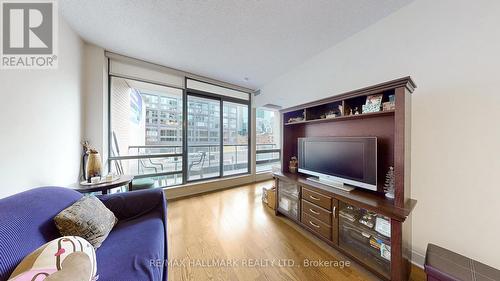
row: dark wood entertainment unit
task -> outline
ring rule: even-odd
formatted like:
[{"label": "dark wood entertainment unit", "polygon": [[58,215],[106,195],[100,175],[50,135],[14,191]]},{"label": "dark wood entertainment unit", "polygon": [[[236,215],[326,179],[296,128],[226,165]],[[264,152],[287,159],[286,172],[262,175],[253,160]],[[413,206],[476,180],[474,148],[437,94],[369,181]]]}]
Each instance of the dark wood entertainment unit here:
[{"label": "dark wood entertainment unit", "polygon": [[[416,87],[410,76],[399,79],[349,92],[313,102],[281,110],[282,130],[282,172],[274,173],[277,188],[276,205],[276,214],[284,215],[325,242],[364,266],[384,280],[408,280],[410,272],[411,244],[411,213],[417,202],[410,198],[410,142],[411,94]],[[307,179],[308,176],[298,173],[290,173],[288,167],[290,158],[298,155],[298,137],[377,137],[378,142],[377,163],[377,192],[359,188],[350,192],[338,189]],[[350,109],[359,108],[365,103],[366,97],[374,94],[383,94],[383,102],[389,101],[389,96],[395,95],[395,107],[388,110],[363,114],[347,115]],[[394,167],[395,183],[395,199],[389,199],[384,196],[383,189],[386,173],[390,166]],[[326,111],[331,118],[325,118]],[[336,110],[340,104],[342,111]]]}]

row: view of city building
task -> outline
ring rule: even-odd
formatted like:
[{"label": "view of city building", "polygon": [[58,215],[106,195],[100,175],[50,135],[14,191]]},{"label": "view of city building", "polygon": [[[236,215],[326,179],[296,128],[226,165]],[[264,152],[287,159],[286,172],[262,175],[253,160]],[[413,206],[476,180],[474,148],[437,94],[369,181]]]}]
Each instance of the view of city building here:
[{"label": "view of city building", "polygon": [[[187,95],[187,112],[183,113],[183,90],[120,78],[113,77],[111,81],[111,135],[110,168],[114,171],[122,171],[142,177],[154,178],[161,185],[170,185],[183,183],[183,173],[187,172],[187,180],[197,180],[249,172],[249,109],[246,103],[232,102],[195,95]],[[258,109],[256,118],[257,136],[257,171],[269,171],[279,160],[279,121],[278,114],[272,110]],[[187,115],[187,155],[183,157],[183,114]],[[187,171],[183,171],[183,158],[187,159]]]},{"label": "view of city building", "polygon": [[[256,168],[257,172],[269,171],[280,165],[280,154],[279,150],[280,140],[279,138],[280,134],[280,125],[279,112],[264,108],[257,108],[256,113],[256,149],[257,153],[256,158]],[[265,152],[267,151],[274,151],[272,152]]]}]

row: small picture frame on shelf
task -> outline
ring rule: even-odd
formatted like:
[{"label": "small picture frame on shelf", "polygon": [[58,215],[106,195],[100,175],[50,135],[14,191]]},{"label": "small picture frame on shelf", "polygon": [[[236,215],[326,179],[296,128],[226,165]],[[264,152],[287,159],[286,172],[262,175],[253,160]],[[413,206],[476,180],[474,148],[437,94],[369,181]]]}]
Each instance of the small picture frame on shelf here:
[{"label": "small picture frame on shelf", "polygon": [[380,110],[380,105],[376,104],[366,104],[362,106],[362,110],[363,114],[366,113],[379,112]]},{"label": "small picture frame on shelf", "polygon": [[362,112],[365,113],[378,112],[381,110],[383,95],[381,94],[374,94],[376,95],[371,95],[367,96],[365,105],[362,106]]},{"label": "small picture frame on shelf", "polygon": [[383,95],[381,94],[374,94],[376,95],[371,95],[367,96],[365,105],[373,104],[376,104],[380,106],[382,102]]},{"label": "small picture frame on shelf", "polygon": [[390,102],[384,102],[382,105],[383,111],[386,111],[395,110],[395,104],[396,103],[388,101]]}]

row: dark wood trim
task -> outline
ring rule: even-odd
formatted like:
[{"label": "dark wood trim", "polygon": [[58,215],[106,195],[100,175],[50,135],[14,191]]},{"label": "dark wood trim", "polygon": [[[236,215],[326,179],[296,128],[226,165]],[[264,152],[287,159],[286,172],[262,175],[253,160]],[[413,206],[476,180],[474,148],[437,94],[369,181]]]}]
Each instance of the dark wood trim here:
[{"label": "dark wood trim", "polygon": [[405,192],[405,188],[409,192],[409,182],[405,182],[406,176],[407,178],[405,164],[409,164],[409,159],[410,155],[406,155],[409,141],[410,141],[407,130],[407,126],[411,126],[408,122],[407,110],[406,106],[410,97],[408,92],[402,87],[395,89],[395,104],[396,102],[394,133],[394,158],[395,190],[395,200],[394,202],[395,206],[400,207],[404,206],[405,202],[410,194]]},{"label": "dark wood trim", "polygon": [[274,178],[275,195],[275,215],[277,216],[279,214],[278,207],[279,200],[278,193],[278,179],[276,178]]},{"label": "dark wood trim", "polygon": [[299,174],[277,172],[273,174],[274,178],[290,182],[294,182],[299,185],[307,189],[313,189],[314,192],[342,201],[349,204],[381,214],[397,221],[404,222],[415,206],[417,201],[413,199],[407,201],[404,208],[397,207],[393,204],[393,200],[388,199],[384,196],[373,192],[367,192],[363,190],[356,190],[349,192],[347,192],[324,185],[319,183],[307,180],[307,177]]},{"label": "dark wood trim", "polygon": [[[335,206],[335,217],[332,210],[332,221],[331,225],[321,222],[321,226],[330,227],[332,232],[330,237],[325,237],[323,233],[319,232],[302,221],[304,211],[302,206],[306,198],[302,198],[304,193],[300,192],[298,200],[299,202],[299,218],[292,217],[287,214],[280,211],[276,208],[276,215],[282,215],[288,218],[321,240],[347,256],[356,262],[364,266],[373,273],[384,280],[408,280],[410,271],[409,261],[407,257],[411,249],[407,249],[403,240],[403,231],[408,231],[402,227],[409,223],[391,218],[391,269],[390,276],[385,275],[362,260],[356,257],[356,255],[340,246],[338,241],[339,237],[339,225],[338,214],[339,202],[343,202],[361,208],[365,208],[363,202],[349,201],[344,199],[347,197],[337,198],[337,194],[298,182],[292,178],[284,176],[280,174],[274,174],[277,187],[280,180],[295,183],[300,187],[310,189],[314,192],[319,194],[323,194],[332,198],[332,208]],[[374,209],[367,209],[383,215],[387,215]],[[279,188],[278,186],[276,199],[278,198]],[[319,217],[310,216],[315,219]]]},{"label": "dark wood trim", "polygon": [[410,76],[405,77],[386,82],[363,88],[351,91],[336,95],[326,98],[315,101],[280,110],[281,113],[291,112],[303,108],[310,107],[332,102],[339,101],[359,96],[368,95],[373,94],[400,87],[405,87],[411,94],[417,86],[416,85]]},{"label": "dark wood trim", "polygon": [[403,224],[400,222],[391,219],[391,280],[408,280],[410,274],[409,270],[410,268],[408,260],[404,258],[403,253]]},{"label": "dark wood trim", "polygon": [[[391,228],[391,270],[389,275],[386,270],[380,271],[370,260],[360,261],[363,256],[355,257],[360,254],[348,248],[342,249],[338,243],[339,220],[334,218],[332,207],[332,234],[330,238],[338,241],[331,241],[319,234],[308,226],[294,218],[293,221],[311,232],[319,238],[360,263],[385,280],[408,280],[410,270],[411,242],[411,213],[417,201],[410,198],[411,192],[410,166],[411,162],[410,142],[411,138],[411,94],[417,86],[409,76],[399,79],[352,91],[335,96],[281,110],[282,133],[281,137],[282,149],[282,171],[274,174],[276,181],[282,180],[294,183],[302,187],[328,197],[333,201],[346,203],[390,218]],[[377,192],[361,189],[347,192],[308,180],[306,175],[288,172],[288,162],[292,156],[298,156],[297,139],[305,137],[377,137],[378,149],[377,172]],[[355,106],[359,108],[364,103],[366,96],[372,94],[383,94],[383,101],[388,101],[390,94],[395,96],[394,110],[346,116],[337,113],[338,117],[330,119],[321,119],[326,111],[336,107],[342,102],[343,108]],[[387,199],[382,191],[386,173],[391,165],[395,169],[395,199]],[[302,110],[305,114],[303,121],[285,124],[283,121],[302,116]],[[299,198],[298,209],[301,217],[304,202],[302,196],[306,193],[302,192]],[[320,212],[312,217],[328,222]],[[330,205],[311,202],[316,205],[325,208]],[[277,191],[279,195],[279,184]]]},{"label": "dark wood trim", "polygon": [[[376,270],[373,269],[369,267],[366,263],[359,259],[351,253],[348,251],[339,246],[338,244],[333,241],[329,240],[317,233],[312,231],[309,231],[309,227],[300,221],[296,222],[299,226],[306,230],[310,233],[314,235],[314,236],[341,253],[357,263],[362,265],[375,275],[383,280],[389,280],[388,278]],[[399,279],[395,279],[393,280],[398,280],[399,281]]]}]

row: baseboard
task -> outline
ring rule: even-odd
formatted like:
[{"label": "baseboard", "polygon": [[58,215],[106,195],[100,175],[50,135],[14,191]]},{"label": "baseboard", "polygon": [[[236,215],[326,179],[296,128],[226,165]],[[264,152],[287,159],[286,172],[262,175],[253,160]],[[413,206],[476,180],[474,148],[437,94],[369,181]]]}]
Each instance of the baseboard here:
[{"label": "baseboard", "polygon": [[215,191],[248,184],[264,181],[270,180],[274,177],[271,172],[267,173],[262,173],[243,175],[233,177],[225,178],[221,178],[213,179],[201,182],[196,182],[183,185],[164,188],[165,193],[167,200],[178,199]]},{"label": "baseboard", "polygon": [[424,267],[425,259],[425,255],[418,252],[414,250],[412,250],[412,254],[411,263],[418,267],[423,269]]},{"label": "baseboard", "polygon": [[217,179],[177,186],[164,189],[165,195],[167,200],[178,199],[215,191],[239,186],[253,183],[266,180],[272,179],[272,175],[258,174],[260,175],[245,175],[228,178]]},{"label": "baseboard", "polygon": [[273,178],[273,174],[271,172],[268,172],[264,173],[256,173],[255,176],[255,182],[263,181],[267,180],[271,180]]}]

